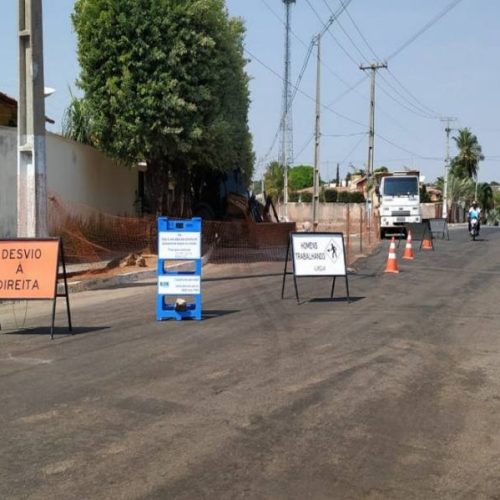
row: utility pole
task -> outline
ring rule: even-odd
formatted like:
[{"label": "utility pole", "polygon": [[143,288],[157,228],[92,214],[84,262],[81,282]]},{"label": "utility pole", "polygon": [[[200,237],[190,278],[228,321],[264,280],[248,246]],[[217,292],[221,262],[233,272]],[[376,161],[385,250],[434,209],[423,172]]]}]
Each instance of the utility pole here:
[{"label": "utility pole", "polygon": [[285,16],[286,20],[285,29],[285,60],[284,77],[282,114],[281,125],[281,141],[279,158],[279,162],[284,170],[284,219],[288,221],[288,168],[293,162],[293,137],[292,114],[291,106],[292,102],[291,79],[291,6],[297,0],[282,0],[285,6]]},{"label": "utility pole", "polygon": [[373,172],[374,149],[375,123],[375,82],[376,72],[378,69],[387,68],[387,63],[373,63],[367,66],[360,65],[360,70],[371,70],[371,86],[370,97],[369,120],[369,137],[368,154],[367,173],[368,179],[371,179]]},{"label": "utility pole", "polygon": [[453,121],[456,121],[456,118],[452,117],[447,117],[439,119],[447,124],[445,129],[446,135],[446,149],[445,170],[444,174],[443,205],[442,215],[444,219],[448,220],[448,181],[450,162],[450,152],[449,141],[451,129],[449,124]]},{"label": "utility pole", "polygon": [[45,141],[45,116],[43,54],[42,0],[18,0],[19,74],[18,135],[17,233],[18,237],[48,237],[46,156]]},{"label": "utility pole", "polygon": [[320,46],[321,38],[318,34],[316,38],[317,50],[317,68],[316,91],[315,129],[315,139],[314,162],[313,191],[313,230],[316,231],[319,223],[318,219],[319,197],[319,180],[320,150],[320,112],[321,108],[320,99],[321,67],[321,44]]}]

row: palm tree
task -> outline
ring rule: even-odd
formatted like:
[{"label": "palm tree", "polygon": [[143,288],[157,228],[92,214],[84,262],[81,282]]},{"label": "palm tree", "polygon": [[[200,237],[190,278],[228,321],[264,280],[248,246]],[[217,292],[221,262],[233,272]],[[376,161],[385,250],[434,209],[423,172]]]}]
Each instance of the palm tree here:
[{"label": "palm tree", "polygon": [[458,136],[453,138],[459,151],[458,155],[451,160],[451,173],[460,178],[477,178],[477,175],[480,161],[485,159],[482,153],[482,149],[476,137],[468,128],[458,130]]},{"label": "palm tree", "polygon": [[284,185],[284,168],[278,161],[272,161],[268,166],[265,173],[264,178],[264,188],[267,195],[271,196],[274,202],[281,202],[283,197]]},{"label": "palm tree", "polygon": [[62,125],[63,135],[68,138],[81,143],[86,144],[93,145],[92,128],[90,117],[85,100],[82,98],[77,98],[71,94],[71,101],[63,116]]}]

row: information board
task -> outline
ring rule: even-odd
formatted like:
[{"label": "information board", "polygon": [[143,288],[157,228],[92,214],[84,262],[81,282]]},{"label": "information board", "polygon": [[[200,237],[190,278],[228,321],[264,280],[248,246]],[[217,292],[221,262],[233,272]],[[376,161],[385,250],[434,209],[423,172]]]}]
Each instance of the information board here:
[{"label": "information board", "polygon": [[59,256],[59,240],[20,240],[0,240],[0,300],[54,299],[56,295],[56,290]]},{"label": "information board", "polygon": [[[333,232],[329,233],[303,232],[303,233],[289,233],[289,241],[286,253],[282,285],[281,298],[284,299],[286,276],[293,273],[294,286],[297,301],[300,305],[297,277],[333,277],[329,298],[333,299],[336,281],[337,277],[344,277],[347,299],[350,303],[348,276],[347,277],[346,257],[343,233]],[[288,263],[291,251],[293,272],[288,272]]]},{"label": "information board", "polygon": [[158,293],[165,295],[175,294],[176,295],[196,295],[201,293],[201,276],[160,276],[158,279]]},{"label": "information board", "polygon": [[346,276],[346,265],[343,238],[341,233],[292,233],[292,253],[294,273],[297,276]]},{"label": "information board", "polygon": [[164,259],[181,260],[181,259],[192,260],[201,258],[201,232],[170,232],[164,231],[159,233],[159,242],[158,255],[160,259]]}]

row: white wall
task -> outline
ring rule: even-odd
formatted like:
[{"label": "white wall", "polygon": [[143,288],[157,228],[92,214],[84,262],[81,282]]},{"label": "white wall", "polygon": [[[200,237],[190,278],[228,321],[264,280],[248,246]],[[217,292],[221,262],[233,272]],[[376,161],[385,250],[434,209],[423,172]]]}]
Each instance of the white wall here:
[{"label": "white wall", "polygon": [[[118,164],[93,148],[72,141],[48,132],[46,137],[47,165],[47,184],[48,191],[66,204],[72,205],[72,212],[91,207],[105,213],[117,215],[135,215],[134,201],[138,183],[138,171]],[[0,237],[14,237],[16,233],[17,167],[17,132],[15,128],[0,127]]]}]

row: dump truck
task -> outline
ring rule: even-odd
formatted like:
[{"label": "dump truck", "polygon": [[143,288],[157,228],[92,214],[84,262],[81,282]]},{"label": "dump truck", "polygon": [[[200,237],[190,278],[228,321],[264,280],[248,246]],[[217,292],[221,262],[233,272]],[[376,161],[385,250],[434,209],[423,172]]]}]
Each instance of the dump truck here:
[{"label": "dump truck", "polygon": [[383,240],[388,233],[399,233],[404,231],[404,225],[408,223],[420,223],[422,220],[421,214],[419,185],[420,175],[418,171],[406,171],[389,173],[383,176],[380,181],[380,185],[378,190],[379,200],[380,228],[380,236]]}]

